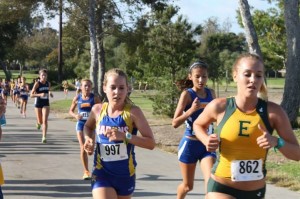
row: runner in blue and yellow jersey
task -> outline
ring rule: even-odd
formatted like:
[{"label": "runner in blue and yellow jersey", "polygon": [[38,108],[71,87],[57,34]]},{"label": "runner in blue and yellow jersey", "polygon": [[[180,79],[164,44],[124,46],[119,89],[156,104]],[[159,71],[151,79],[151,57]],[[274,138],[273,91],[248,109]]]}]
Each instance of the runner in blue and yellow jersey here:
[{"label": "runner in blue and yellow jersey", "polygon": [[[273,147],[278,150],[288,159],[300,161],[300,149],[299,144],[293,132],[287,115],[280,105],[267,100],[267,89],[264,80],[264,67],[263,62],[259,56],[247,53],[242,55],[238,58],[233,66],[233,78],[237,85],[237,93],[234,97],[216,99],[207,105],[203,112],[194,123],[193,127],[197,137],[204,143],[208,151],[215,151],[219,148],[219,153],[208,183],[207,198],[210,199],[218,198],[229,199],[261,199],[265,198],[266,184],[266,168],[265,164],[268,150]],[[210,123],[216,121],[217,125],[217,132],[218,136],[212,135],[207,135],[206,130]],[[279,137],[272,135],[273,130],[277,131]]]},{"label": "runner in blue and yellow jersey", "polygon": [[[4,180],[4,176],[1,164],[1,160],[0,163],[0,199],[3,199],[3,195],[1,186],[3,185],[5,181]],[[4,113],[5,115],[6,109],[6,102],[1,96],[0,98],[0,116],[1,118]],[[2,129],[0,124],[0,140],[1,142],[2,134]]]},{"label": "runner in blue and yellow jersey", "polygon": [[[89,115],[94,104],[96,104],[100,103],[100,98],[92,93],[91,92],[92,88],[92,84],[91,80],[87,79],[83,79],[81,82],[81,88],[80,88],[82,92],[76,95],[73,99],[69,112],[69,114],[77,120],[76,126],[77,138],[79,142],[80,148],[80,156],[84,169],[83,179],[86,180],[90,179],[90,174],[88,166],[88,159],[87,154],[84,149],[83,146],[84,142],[83,128],[86,121]],[[75,113],[75,110],[77,106],[77,113]]]},{"label": "runner in blue and yellow jersey", "polygon": [[[176,128],[185,123],[186,127],[184,135],[179,144],[178,151],[178,156],[179,164],[183,180],[182,181],[177,188],[177,199],[184,199],[187,193],[193,189],[195,172],[197,164],[199,161],[204,178],[205,189],[210,176],[209,174],[214,162],[216,155],[214,152],[208,152],[206,149],[204,144],[196,138],[193,129],[193,123],[203,111],[207,104],[215,98],[215,91],[206,87],[208,79],[208,65],[202,61],[198,61],[189,66],[189,73],[187,79],[181,80],[176,83],[177,87],[182,91],[179,99],[172,123],[172,127]],[[208,133],[213,134],[213,124],[208,128]]]},{"label": "runner in blue and yellow jersey", "polygon": [[[148,149],[153,149],[155,145],[154,137],[151,129],[143,113],[140,108],[132,104],[128,96],[128,81],[127,76],[122,70],[114,68],[108,71],[105,75],[103,85],[103,89],[106,94],[108,102],[94,105],[87,121],[84,127],[84,132],[86,136],[84,147],[88,154],[95,152],[94,159],[94,168],[92,174],[92,191],[94,199],[101,199],[106,198],[115,199],[119,198],[126,199],[130,199],[135,188],[135,177],[136,161],[134,148],[136,146]],[[139,135],[136,134],[139,130]],[[96,135],[94,132],[96,129]]]}]

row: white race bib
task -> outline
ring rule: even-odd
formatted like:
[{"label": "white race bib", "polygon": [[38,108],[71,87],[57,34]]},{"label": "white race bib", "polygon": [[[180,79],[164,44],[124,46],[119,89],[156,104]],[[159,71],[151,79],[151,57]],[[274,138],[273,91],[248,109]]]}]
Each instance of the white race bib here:
[{"label": "white race bib", "polygon": [[48,99],[48,93],[47,93],[42,97],[39,98],[41,99]]},{"label": "white race bib", "polygon": [[231,166],[231,180],[234,181],[248,181],[259,180],[263,178],[264,176],[262,171],[263,165],[262,166],[262,161],[261,159],[259,160],[236,160],[232,161]]},{"label": "white race bib", "polygon": [[90,112],[81,112],[80,115],[82,116],[82,120],[87,120],[89,116]]},{"label": "white race bib", "polygon": [[123,143],[117,143],[115,144],[100,144],[100,151],[101,159],[106,162],[115,161],[123,160],[128,159],[127,148],[125,144]]},{"label": "white race bib", "polygon": [[214,133],[214,128],[213,124],[210,124],[207,130],[207,134],[209,135]]}]

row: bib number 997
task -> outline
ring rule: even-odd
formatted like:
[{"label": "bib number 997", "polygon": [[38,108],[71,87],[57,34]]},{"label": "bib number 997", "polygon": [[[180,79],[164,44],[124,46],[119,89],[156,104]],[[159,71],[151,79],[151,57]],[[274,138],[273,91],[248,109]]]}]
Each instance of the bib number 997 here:
[{"label": "bib number 997", "polygon": [[111,144],[100,144],[100,151],[101,159],[104,161],[108,161],[106,162],[113,161],[118,161],[126,159],[128,159],[127,148],[125,144],[123,143],[115,143]]},{"label": "bib number 997", "polygon": [[120,145],[118,144],[114,144],[116,145],[106,145],[105,148],[105,152],[107,156],[112,155],[116,155],[120,154]]}]

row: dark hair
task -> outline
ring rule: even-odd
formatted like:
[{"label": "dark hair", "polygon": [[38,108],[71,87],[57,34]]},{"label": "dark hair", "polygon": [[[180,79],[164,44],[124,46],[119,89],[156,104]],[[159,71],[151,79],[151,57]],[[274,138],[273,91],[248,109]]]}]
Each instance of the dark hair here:
[{"label": "dark hair", "polygon": [[[193,84],[192,80],[190,80],[188,76],[184,79],[182,79],[175,82],[176,87],[181,91],[182,91],[188,88],[192,88],[193,86]],[[203,68],[207,69],[208,68],[208,64],[203,61],[199,60],[190,65],[189,70],[188,68],[189,74],[192,74],[192,70],[196,68]]]}]

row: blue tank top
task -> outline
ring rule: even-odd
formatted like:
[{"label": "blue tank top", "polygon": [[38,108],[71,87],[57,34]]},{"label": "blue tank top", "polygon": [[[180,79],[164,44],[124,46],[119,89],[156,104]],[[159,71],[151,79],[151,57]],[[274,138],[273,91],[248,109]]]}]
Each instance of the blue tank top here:
[{"label": "blue tank top", "polygon": [[126,105],[121,115],[114,118],[109,117],[107,114],[107,110],[108,104],[104,103],[101,110],[100,115],[96,124],[96,146],[94,160],[94,166],[96,174],[98,170],[104,169],[108,173],[112,175],[126,177],[131,176],[135,174],[136,161],[135,158],[134,145],[127,143],[124,141],[114,141],[110,142],[108,138],[102,134],[108,129],[113,128],[119,128],[117,130],[125,133],[127,131],[134,135],[138,134],[137,133],[137,129],[132,127],[132,123],[130,115],[131,104]]},{"label": "blue tank top", "polygon": [[82,94],[78,94],[77,99],[78,99],[77,104],[78,114],[82,115],[82,117],[81,121],[86,121],[89,116],[91,110],[93,105],[95,104],[94,98],[94,94],[92,93],[91,92],[89,96],[87,100],[86,98],[85,101],[82,97]]},{"label": "blue tank top", "polygon": [[[203,111],[206,105],[213,100],[212,94],[208,88],[205,88],[206,96],[206,98],[199,98],[198,96],[198,100],[199,100],[201,104],[201,108],[193,113],[189,118],[185,121],[186,127],[184,135],[187,136],[195,136],[195,132],[194,134],[192,127],[193,129],[193,123],[197,118]],[[191,88],[190,88],[186,90],[190,93],[192,101],[193,102],[196,97],[197,97],[197,93]],[[192,103],[191,103],[185,107],[184,111],[186,111],[190,108],[191,108]]]},{"label": "blue tank top", "polygon": [[25,89],[25,85],[24,87],[20,87],[20,96],[28,96],[28,92],[26,88]]}]

